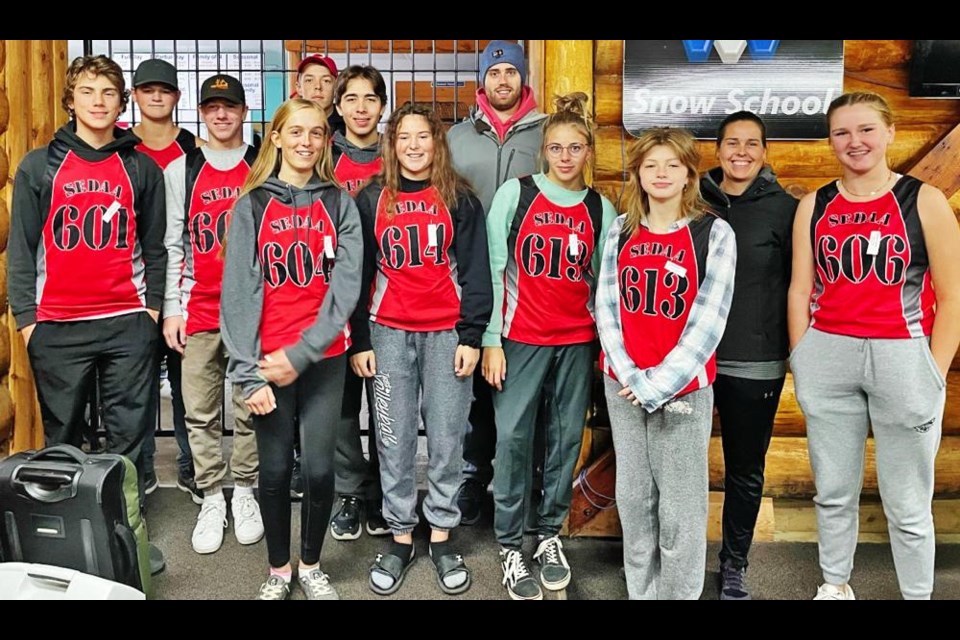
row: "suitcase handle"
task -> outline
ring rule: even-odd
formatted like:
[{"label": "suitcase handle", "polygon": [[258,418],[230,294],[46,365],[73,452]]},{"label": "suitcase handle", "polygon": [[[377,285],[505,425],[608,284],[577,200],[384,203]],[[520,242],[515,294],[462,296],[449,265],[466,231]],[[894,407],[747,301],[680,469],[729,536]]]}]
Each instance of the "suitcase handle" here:
[{"label": "suitcase handle", "polygon": [[75,570],[51,565],[35,564],[31,564],[27,570],[27,574],[31,579],[42,580],[62,584],[64,589],[70,584],[78,572]]},{"label": "suitcase handle", "polygon": [[39,469],[21,468],[17,475],[17,479],[25,483],[32,483],[48,486],[64,487],[73,483],[75,475],[64,471],[60,471],[49,469]]},{"label": "suitcase handle", "polygon": [[86,462],[89,457],[83,451],[76,447],[66,444],[59,444],[44,448],[32,454],[29,458],[30,461],[63,458],[65,457],[75,462],[82,464]]}]

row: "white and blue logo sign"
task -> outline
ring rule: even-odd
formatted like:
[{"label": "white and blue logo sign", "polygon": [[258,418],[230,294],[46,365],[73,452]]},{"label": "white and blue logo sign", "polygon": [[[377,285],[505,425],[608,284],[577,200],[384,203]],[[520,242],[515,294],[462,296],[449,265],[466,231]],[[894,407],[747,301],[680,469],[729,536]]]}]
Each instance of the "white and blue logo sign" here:
[{"label": "white and blue logo sign", "polygon": [[752,111],[764,119],[769,139],[819,139],[828,137],[825,115],[829,103],[843,92],[843,40],[624,40],[623,125],[632,135],[639,135],[647,128],[658,126],[685,127],[699,138],[714,138],[719,124],[727,115],[740,110]]}]

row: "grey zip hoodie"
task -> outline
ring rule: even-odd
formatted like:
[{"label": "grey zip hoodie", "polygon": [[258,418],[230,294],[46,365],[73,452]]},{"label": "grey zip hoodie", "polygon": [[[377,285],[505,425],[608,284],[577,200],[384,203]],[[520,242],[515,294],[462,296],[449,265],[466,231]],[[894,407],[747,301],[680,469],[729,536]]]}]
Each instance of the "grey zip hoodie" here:
[{"label": "grey zip hoodie", "polygon": [[[228,374],[233,383],[241,385],[243,397],[247,398],[267,383],[259,374],[258,360],[262,357],[259,331],[263,308],[264,275],[259,254],[259,237],[265,204],[274,199],[295,209],[310,209],[316,200],[323,199],[326,204],[336,197],[335,186],[314,176],[302,190],[273,176],[255,190],[237,199],[227,236],[221,300],[221,334],[229,355]],[[358,301],[363,257],[363,242],[358,211],[354,200],[341,190],[338,212],[327,207],[336,228],[337,244],[335,259],[328,290],[321,303],[315,322],[302,332],[301,337],[295,344],[285,347],[286,355],[296,371],[301,374],[309,365],[320,361],[329,346],[347,323]],[[297,232],[307,234],[312,232],[310,228],[302,228]]]},{"label": "grey zip hoodie", "polygon": [[457,172],[469,181],[477,193],[485,214],[489,211],[495,192],[506,180],[540,172],[537,161],[542,143],[542,122],[548,116],[537,111],[530,111],[509,129],[502,144],[487,116],[478,106],[474,106],[468,118],[450,129],[447,138],[453,164]]}]

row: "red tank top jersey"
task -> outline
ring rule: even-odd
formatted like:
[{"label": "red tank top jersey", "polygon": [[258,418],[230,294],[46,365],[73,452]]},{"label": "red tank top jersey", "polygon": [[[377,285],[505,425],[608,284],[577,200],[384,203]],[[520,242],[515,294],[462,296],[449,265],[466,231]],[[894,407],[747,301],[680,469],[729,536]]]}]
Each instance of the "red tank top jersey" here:
[{"label": "red tank top jersey", "polygon": [[378,243],[376,276],[371,291],[369,305],[370,320],[392,328],[420,332],[452,330],[460,319],[460,288],[457,277],[457,263],[451,251],[454,230],[452,216],[437,190],[432,187],[412,193],[397,193],[394,204],[394,215],[388,219],[386,210],[387,190],[381,191],[378,202],[374,235]]},{"label": "red tank top jersey", "polygon": [[917,198],[922,182],[909,176],[900,178],[891,191],[870,202],[849,202],[840,192],[835,182],[818,189],[811,224],[811,238],[815,261],[815,282],[810,305],[812,326],[825,332],[863,338],[911,338],[931,335],[934,318],[935,295],[932,286],[928,259],[917,207]]},{"label": "red tank top jersey", "polygon": [[379,173],[382,167],[382,160],[379,156],[371,163],[359,163],[350,159],[346,153],[342,153],[337,161],[334,171],[335,176],[346,191],[353,197]]},{"label": "red tank top jersey", "polygon": [[[322,199],[314,201],[308,213],[302,206],[296,209],[270,197],[264,207],[258,233],[258,250],[264,278],[263,301],[260,328],[261,347],[264,354],[296,344],[305,330],[316,322],[318,312],[327,293],[337,247],[336,227]],[[343,354],[350,347],[349,330],[345,327],[324,354],[325,359]]]},{"label": "red tank top jersey", "polygon": [[[638,368],[645,369],[659,365],[679,342],[705,273],[710,231],[715,217],[709,214],[675,231],[665,234],[654,234],[642,225],[629,239],[621,235],[618,259],[618,274],[621,327],[625,350]],[[683,395],[712,384],[716,376],[716,357],[714,352],[705,365],[677,395]],[[615,375],[602,356],[600,367],[615,379]]]},{"label": "red tank top jersey", "polygon": [[247,159],[241,160],[233,169],[219,171],[203,159],[202,151],[198,150],[196,161],[202,163],[198,170],[188,166],[186,170],[187,190],[186,220],[184,226],[185,252],[183,274],[181,281],[181,301],[186,323],[186,331],[189,336],[199,332],[219,330],[221,285],[223,272],[222,239],[228,226],[234,203],[249,172],[250,166]]},{"label": "red tank top jersey", "polygon": [[193,133],[185,129],[181,129],[176,139],[169,145],[163,149],[157,150],[151,148],[142,142],[133,147],[148,156],[156,162],[161,170],[165,170],[168,165],[173,161],[196,147],[195,137]]},{"label": "red tank top jersey", "polygon": [[521,195],[508,239],[508,260],[504,275],[503,336],[517,342],[535,345],[564,345],[591,342],[596,336],[591,285],[596,276],[592,272],[591,261],[602,215],[602,202],[592,189],[584,201],[572,207],[561,207],[550,201],[536,186],[532,179],[524,178],[521,182]]},{"label": "red tank top jersey", "polygon": [[45,223],[42,236],[42,255],[38,256],[37,321],[66,321],[107,317],[146,309],[144,267],[137,233],[132,182],[119,155],[114,154],[99,162],[88,162],[69,150],[53,179],[50,213]]}]

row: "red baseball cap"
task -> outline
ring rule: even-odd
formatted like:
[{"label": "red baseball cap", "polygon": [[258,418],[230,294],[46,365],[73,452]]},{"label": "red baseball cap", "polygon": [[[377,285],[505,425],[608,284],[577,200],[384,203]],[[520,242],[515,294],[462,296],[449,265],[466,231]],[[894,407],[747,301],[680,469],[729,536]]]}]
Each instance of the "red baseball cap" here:
[{"label": "red baseball cap", "polygon": [[306,57],[298,64],[297,71],[298,76],[303,73],[305,68],[309,65],[314,64],[319,64],[325,66],[335,78],[338,74],[338,70],[335,62],[330,58],[319,54],[315,54]]}]

